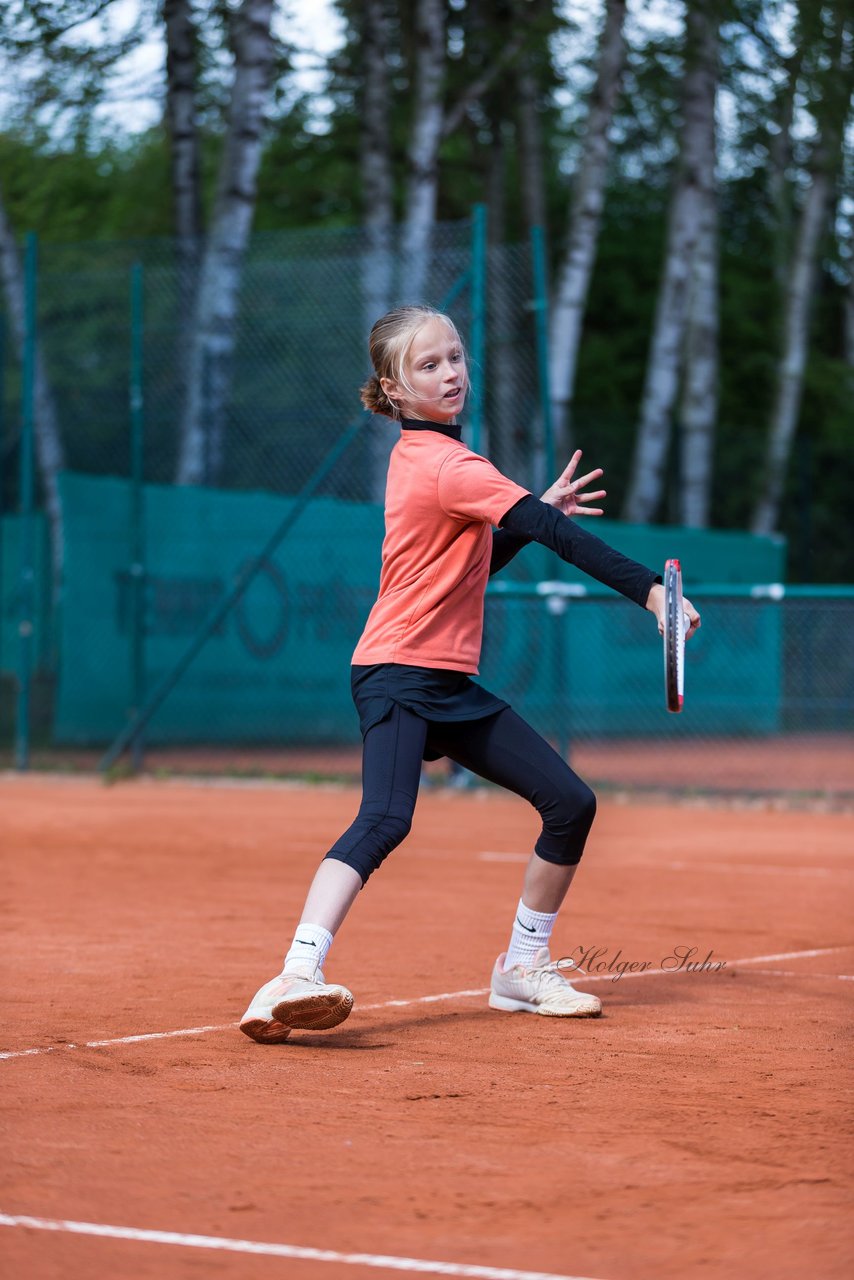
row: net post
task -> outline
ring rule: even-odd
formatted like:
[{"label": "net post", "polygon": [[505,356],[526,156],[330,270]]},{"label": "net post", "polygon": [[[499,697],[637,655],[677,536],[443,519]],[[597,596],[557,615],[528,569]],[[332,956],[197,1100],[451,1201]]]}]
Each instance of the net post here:
[{"label": "net post", "polygon": [[[5,316],[0,312],[0,608],[2,608],[3,594],[4,562],[4,543],[3,516],[4,512],[3,493],[3,455],[5,432],[5,373],[6,333]],[[0,622],[0,674],[3,670],[3,656],[2,651],[3,631],[2,622]],[[2,683],[0,683],[0,696],[2,696]]]},{"label": "net post", "polygon": [[567,668],[565,658],[565,634],[566,616],[569,605],[569,598],[563,594],[548,594],[545,599],[546,610],[553,620],[551,629],[552,653],[552,676],[554,692],[554,704],[557,714],[557,730],[556,735],[559,754],[566,763],[570,763],[571,740],[568,726],[570,707],[567,685]]},{"label": "net post", "polygon": [[[129,535],[130,559],[129,583],[130,587],[131,693],[130,719],[134,720],[145,701],[145,594],[146,590],[144,500],[144,394],[143,390],[144,298],[144,276],[142,262],[134,262],[130,275],[130,358],[129,401],[131,444],[130,524]],[[130,741],[133,772],[142,771],[144,751],[144,731],[141,726]]]},{"label": "net post", "polygon": [[15,728],[15,767],[20,771],[27,771],[30,763],[32,658],[33,646],[34,580],[33,547],[34,450],[34,422],[36,349],[37,335],[36,326],[38,243],[36,233],[28,232],[25,243],[24,284],[24,336],[22,370],[22,410],[20,443],[19,618],[18,683]]}]

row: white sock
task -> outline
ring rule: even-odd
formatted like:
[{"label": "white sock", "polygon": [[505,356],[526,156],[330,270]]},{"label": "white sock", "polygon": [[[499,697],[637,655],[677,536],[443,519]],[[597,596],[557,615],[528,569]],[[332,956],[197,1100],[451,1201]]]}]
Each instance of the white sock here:
[{"label": "white sock", "polygon": [[305,967],[307,963],[322,969],[334,937],[328,930],[321,926],[303,922],[297,928],[292,945],[285,958],[284,973],[294,972]]},{"label": "white sock", "polygon": [[507,971],[516,964],[520,964],[527,968],[531,966],[538,951],[548,947],[551,934],[557,917],[557,912],[552,914],[535,912],[525,906],[524,902],[520,899],[503,968]]}]

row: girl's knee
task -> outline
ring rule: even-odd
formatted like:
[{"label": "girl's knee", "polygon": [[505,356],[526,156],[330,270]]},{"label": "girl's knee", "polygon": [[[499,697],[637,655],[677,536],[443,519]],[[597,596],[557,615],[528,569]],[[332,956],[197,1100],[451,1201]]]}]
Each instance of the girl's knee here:
[{"label": "girl's knee", "polygon": [[412,822],[412,813],[389,814],[384,812],[375,815],[363,810],[352,826],[326,856],[342,861],[358,872],[364,884],[385,859],[410,833]]},{"label": "girl's knee", "polygon": [[577,812],[580,821],[585,822],[589,831],[595,818],[597,810],[597,798],[595,794],[583,781],[579,786],[579,792]]},{"label": "girl's knee", "polygon": [[563,865],[575,865],[580,861],[588,835],[596,814],[597,802],[595,793],[577,777],[570,788],[562,788],[555,796],[552,803],[542,810],[543,830],[536,847],[537,853],[546,860]]}]

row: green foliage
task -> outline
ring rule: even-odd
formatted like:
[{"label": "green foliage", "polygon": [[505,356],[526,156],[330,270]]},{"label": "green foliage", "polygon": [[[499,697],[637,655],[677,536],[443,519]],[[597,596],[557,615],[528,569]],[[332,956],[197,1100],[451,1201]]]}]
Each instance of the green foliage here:
[{"label": "green foliage", "polygon": [[[169,145],[162,126],[134,136],[94,126],[115,62],[157,19],[158,5],[140,0],[139,22],[98,50],[72,42],[70,24],[93,7],[78,0],[48,6],[15,0],[0,19],[3,56],[29,68],[0,135],[0,182],[9,219],[19,234],[34,228],[46,245],[124,242],[112,295],[93,277],[74,305],[43,295],[44,319],[54,335],[51,373],[73,436],[75,464],[96,470],[111,466],[107,436],[125,411],[103,378],[103,402],[91,378],[83,397],[79,373],[88,360],[126,359],[126,341],[114,338],[124,322],[124,270],[137,251],[166,276],[173,265],[167,239],[172,231]],[[781,308],[775,272],[782,230],[769,191],[769,142],[785,103],[787,75],[797,66],[801,117],[790,176],[805,158],[819,81],[827,74],[828,19],[823,7],[772,0],[730,0],[723,32],[723,87],[727,109],[720,207],[721,359],[713,518],[718,527],[743,528],[749,519],[777,375]],[[633,40],[615,129],[611,176],[579,360],[573,430],[588,459],[607,468],[610,510],[619,509],[626,483],[660,272],[669,184],[676,152],[681,67],[679,37],[649,31]],[[282,49],[274,111],[259,177],[255,230],[357,227],[364,211],[359,169],[362,6],[357,0],[337,0],[347,23],[347,40],[330,65],[328,128],[319,128],[311,101],[293,88]],[[794,574],[819,580],[850,577],[849,536],[842,536],[852,483],[850,377],[841,346],[844,274],[829,245],[813,325],[798,444],[784,514]],[[556,65],[554,51],[581,38],[553,4],[523,0],[459,0],[452,5],[445,100],[452,105],[499,53],[522,20],[529,24],[525,55],[540,84],[550,254],[554,264],[565,232],[573,166],[587,103]],[[466,218],[473,203],[493,198],[488,186],[501,149],[504,177],[501,209],[507,240],[525,240],[514,72],[507,67],[444,143],[440,157],[439,218]],[[212,201],[228,97],[228,4],[201,2],[199,96],[203,203]],[[393,47],[390,117],[397,213],[403,209],[412,98],[413,5],[388,3]],[[159,457],[169,458],[180,379],[167,312],[173,300],[166,290],[148,320],[165,328],[158,354],[163,377],[151,429]],[[308,355],[288,347],[258,380],[236,377],[237,400],[260,389],[273,401],[284,369],[289,386],[298,381]],[[315,388],[307,384],[290,429],[310,439]],[[256,316],[258,339],[277,352],[281,315]],[[279,423],[272,420],[256,439],[258,457],[243,481],[259,474]],[[85,278],[87,248],[64,258],[67,269]],[[318,268],[317,290],[335,291],[337,281]],[[785,199],[796,215],[800,193],[790,180]],[[794,13],[791,47],[778,37]],[[349,299],[346,323],[356,323],[358,301]],[[305,322],[298,309],[287,317],[295,332]],[[6,367],[7,406],[17,376]],[[309,238],[304,252],[324,252]]]}]

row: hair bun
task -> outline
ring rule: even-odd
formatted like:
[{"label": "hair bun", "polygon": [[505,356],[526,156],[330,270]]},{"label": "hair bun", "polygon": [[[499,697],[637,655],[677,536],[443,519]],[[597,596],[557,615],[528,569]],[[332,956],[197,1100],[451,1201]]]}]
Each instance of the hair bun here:
[{"label": "hair bun", "polygon": [[361,402],[367,411],[373,414],[378,414],[393,418],[399,418],[399,412],[395,405],[391,402],[382,388],[378,374],[374,373],[368,379],[362,387],[360,393]]}]

